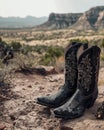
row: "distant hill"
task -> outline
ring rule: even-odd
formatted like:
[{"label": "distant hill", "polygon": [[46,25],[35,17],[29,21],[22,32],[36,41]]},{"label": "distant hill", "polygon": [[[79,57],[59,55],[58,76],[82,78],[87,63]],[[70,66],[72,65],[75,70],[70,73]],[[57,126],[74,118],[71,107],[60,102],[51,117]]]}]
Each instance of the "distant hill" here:
[{"label": "distant hill", "polygon": [[0,17],[0,28],[20,28],[29,27],[33,27],[37,25],[39,25],[47,21],[48,18],[46,17],[41,17],[37,18],[39,17],[28,16],[24,18],[18,17]]},{"label": "distant hill", "polygon": [[52,29],[60,29],[67,28],[79,30],[89,30],[104,29],[104,6],[96,6],[98,7],[94,7],[83,13],[75,13],[61,14],[51,13],[49,16],[48,21],[43,24],[38,26],[38,28],[47,29],[51,30]]}]

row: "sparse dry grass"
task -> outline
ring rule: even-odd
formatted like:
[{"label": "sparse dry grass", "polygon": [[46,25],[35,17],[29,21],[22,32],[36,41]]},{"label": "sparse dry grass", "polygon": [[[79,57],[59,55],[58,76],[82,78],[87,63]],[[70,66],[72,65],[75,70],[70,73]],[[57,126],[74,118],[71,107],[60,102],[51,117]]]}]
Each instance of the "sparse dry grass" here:
[{"label": "sparse dry grass", "polygon": [[98,84],[98,86],[104,86],[104,79],[99,79]]},{"label": "sparse dry grass", "polygon": [[66,46],[69,40],[74,39],[87,39],[89,42],[93,40],[94,41],[99,40],[103,38],[104,38],[104,33],[103,31],[95,32],[90,30],[85,32],[83,31],[77,32],[74,30],[68,30],[70,29],[48,31],[36,31],[33,29],[26,29],[22,30],[0,30],[1,35],[0,35],[3,39],[5,41],[9,43],[12,41],[15,41],[23,43],[21,44],[34,45],[55,45]]},{"label": "sparse dry grass", "polygon": [[[69,44],[70,40],[75,39],[79,39],[84,40],[84,39],[88,40],[90,45],[99,45],[101,48],[101,40],[104,39],[104,31],[95,31],[97,32],[90,30],[86,31],[82,31],[78,32],[80,31],[66,29],[60,30],[44,31],[38,31],[33,28],[34,29],[28,29],[12,30],[0,30],[0,32],[1,36],[4,42],[5,40],[8,44],[15,41],[18,42],[19,42],[24,45],[34,46],[38,45],[53,46],[62,46],[64,48]],[[101,54],[101,60],[103,60],[104,58],[104,51],[102,51]],[[102,65],[103,67],[103,64]]]},{"label": "sparse dry grass", "polygon": [[101,68],[99,72],[99,75],[98,86],[104,86],[104,68]]}]

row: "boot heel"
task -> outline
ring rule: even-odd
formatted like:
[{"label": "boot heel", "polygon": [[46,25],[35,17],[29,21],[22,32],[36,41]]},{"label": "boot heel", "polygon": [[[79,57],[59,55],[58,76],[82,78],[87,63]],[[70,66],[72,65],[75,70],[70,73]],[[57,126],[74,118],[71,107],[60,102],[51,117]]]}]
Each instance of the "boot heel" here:
[{"label": "boot heel", "polygon": [[88,109],[92,107],[93,106],[96,99],[95,100],[91,100],[88,104],[87,102],[86,108]]}]

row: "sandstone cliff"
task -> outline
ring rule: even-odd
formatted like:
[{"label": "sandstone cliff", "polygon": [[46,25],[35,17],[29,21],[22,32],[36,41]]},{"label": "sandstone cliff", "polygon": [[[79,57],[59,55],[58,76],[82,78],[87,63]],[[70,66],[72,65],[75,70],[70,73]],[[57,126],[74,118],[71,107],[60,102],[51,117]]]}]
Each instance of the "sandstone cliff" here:
[{"label": "sandstone cliff", "polygon": [[54,29],[58,29],[69,28],[79,30],[89,30],[104,29],[104,6],[96,6],[98,7],[94,7],[83,13],[73,13],[61,14],[51,13],[49,16],[48,21],[38,27],[43,28],[50,30]]}]

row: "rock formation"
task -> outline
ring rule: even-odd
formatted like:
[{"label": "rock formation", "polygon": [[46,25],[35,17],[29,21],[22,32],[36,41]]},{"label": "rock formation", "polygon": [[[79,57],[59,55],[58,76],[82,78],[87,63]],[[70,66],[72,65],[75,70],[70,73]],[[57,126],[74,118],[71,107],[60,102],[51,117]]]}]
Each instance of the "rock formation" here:
[{"label": "rock formation", "polygon": [[60,29],[69,28],[79,30],[93,30],[100,29],[104,28],[104,6],[96,6],[98,7],[94,7],[83,13],[73,13],[61,14],[51,13],[49,16],[48,21],[43,24],[39,26],[41,28],[50,30],[55,29]]}]

